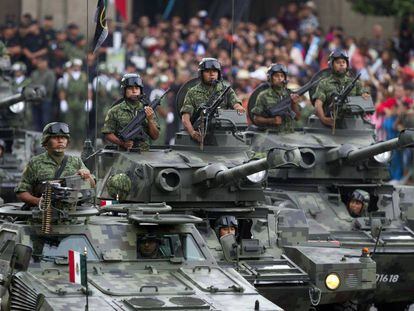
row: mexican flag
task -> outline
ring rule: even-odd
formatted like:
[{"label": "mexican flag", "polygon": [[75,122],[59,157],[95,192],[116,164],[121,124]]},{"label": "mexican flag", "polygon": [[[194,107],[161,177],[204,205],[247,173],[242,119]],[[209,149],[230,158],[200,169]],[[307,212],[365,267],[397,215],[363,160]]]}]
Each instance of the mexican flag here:
[{"label": "mexican flag", "polygon": [[72,283],[80,284],[84,286],[88,285],[87,284],[87,264],[86,255],[80,253],[72,250],[69,250],[69,281]]}]

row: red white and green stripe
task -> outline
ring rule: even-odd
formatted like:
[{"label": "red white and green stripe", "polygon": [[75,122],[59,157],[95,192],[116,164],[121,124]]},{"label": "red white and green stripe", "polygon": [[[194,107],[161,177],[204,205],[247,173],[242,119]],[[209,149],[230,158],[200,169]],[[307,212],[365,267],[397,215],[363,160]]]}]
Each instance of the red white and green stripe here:
[{"label": "red white and green stripe", "polygon": [[80,284],[84,286],[88,285],[87,284],[87,276],[86,255],[80,253],[72,250],[69,250],[69,281],[72,283]]}]

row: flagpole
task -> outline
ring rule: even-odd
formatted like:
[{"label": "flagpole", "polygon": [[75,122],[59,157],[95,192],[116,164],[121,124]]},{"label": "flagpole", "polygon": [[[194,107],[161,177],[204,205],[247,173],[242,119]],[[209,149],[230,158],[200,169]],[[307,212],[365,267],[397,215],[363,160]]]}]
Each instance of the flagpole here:
[{"label": "flagpole", "polygon": [[85,262],[85,269],[86,285],[85,283],[86,291],[86,300],[85,311],[87,311],[89,310],[88,299],[89,294],[88,285],[87,268],[87,249],[85,246],[84,250]]}]

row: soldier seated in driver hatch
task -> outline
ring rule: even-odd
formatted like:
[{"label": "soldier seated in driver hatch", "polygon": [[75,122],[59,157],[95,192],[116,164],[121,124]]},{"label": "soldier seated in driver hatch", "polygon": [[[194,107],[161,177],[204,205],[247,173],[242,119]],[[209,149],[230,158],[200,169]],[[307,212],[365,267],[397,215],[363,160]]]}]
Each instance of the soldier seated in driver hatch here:
[{"label": "soldier seated in driver hatch", "polygon": [[138,258],[151,259],[159,259],[165,257],[160,247],[162,242],[161,239],[151,234],[146,234],[138,240]]},{"label": "soldier seated in driver hatch", "polygon": [[357,189],[352,193],[347,205],[347,208],[350,215],[355,218],[360,217],[363,213],[363,212],[367,210],[370,201],[370,197],[369,193],[363,190]]}]

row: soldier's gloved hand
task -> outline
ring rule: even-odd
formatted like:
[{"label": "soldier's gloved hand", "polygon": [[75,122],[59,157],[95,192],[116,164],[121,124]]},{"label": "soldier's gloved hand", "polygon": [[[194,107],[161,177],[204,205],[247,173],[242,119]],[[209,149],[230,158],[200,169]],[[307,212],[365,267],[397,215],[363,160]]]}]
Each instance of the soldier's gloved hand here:
[{"label": "soldier's gloved hand", "polygon": [[154,117],[154,110],[150,107],[149,106],[145,106],[144,109],[146,115],[146,119],[148,120],[152,120]]},{"label": "soldier's gloved hand", "polygon": [[81,169],[77,171],[77,174],[81,176],[82,179],[86,180],[91,178],[92,176],[89,170],[87,169]]},{"label": "soldier's gloved hand", "polygon": [[125,149],[128,150],[129,150],[133,148],[133,141],[129,140],[131,141],[123,142],[121,146]]},{"label": "soldier's gloved hand", "polygon": [[246,110],[245,109],[241,104],[237,103],[232,107],[237,111],[237,112],[239,115],[244,114]]},{"label": "soldier's gloved hand", "polygon": [[194,131],[191,132],[190,135],[192,139],[200,143],[202,139],[201,134],[200,132],[194,130]]},{"label": "soldier's gloved hand", "polygon": [[66,112],[68,111],[68,104],[66,100],[61,100],[60,103],[60,111],[65,113]]},{"label": "soldier's gloved hand", "polygon": [[281,125],[282,123],[282,117],[280,116],[275,116],[274,119],[274,124],[277,125]]}]

